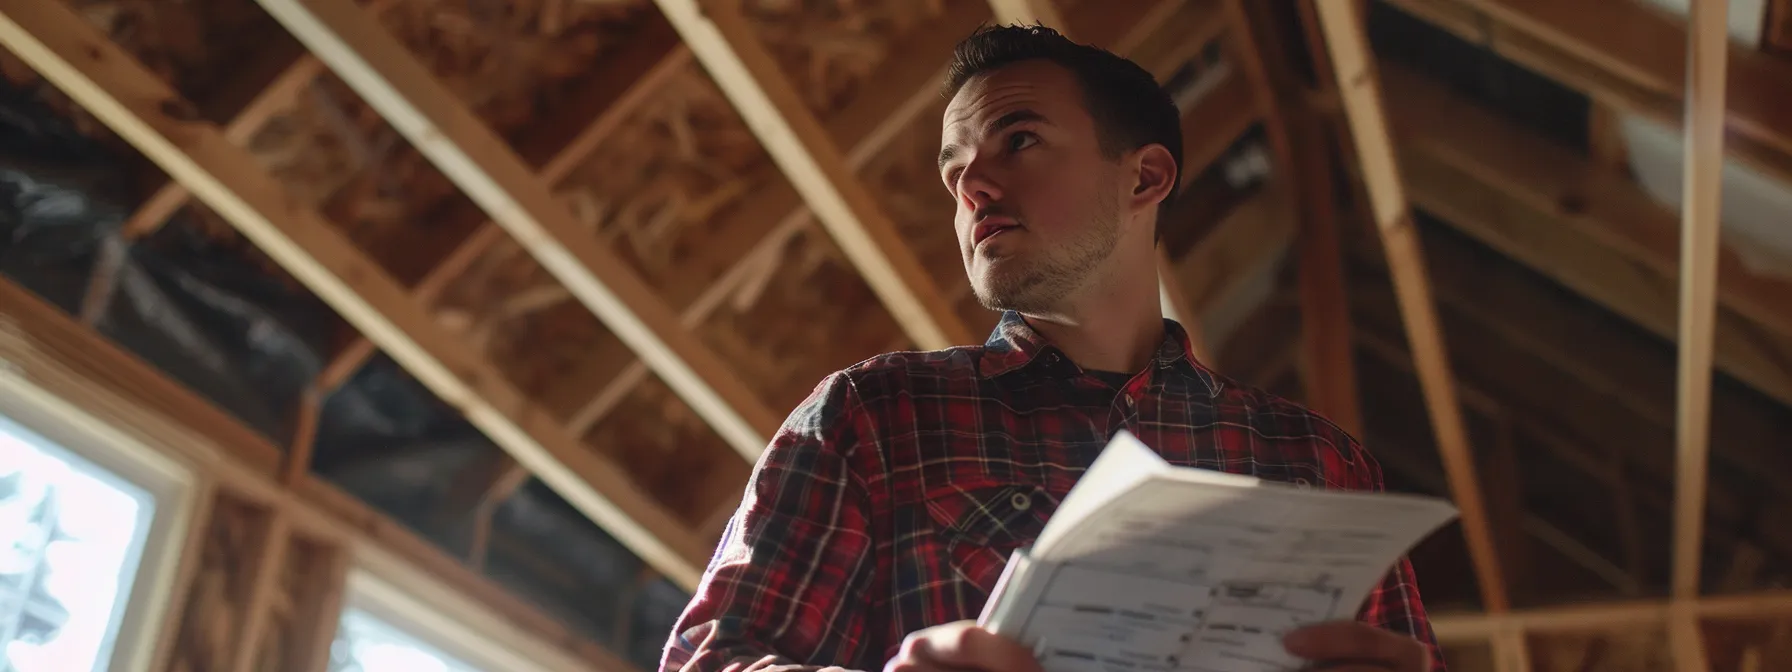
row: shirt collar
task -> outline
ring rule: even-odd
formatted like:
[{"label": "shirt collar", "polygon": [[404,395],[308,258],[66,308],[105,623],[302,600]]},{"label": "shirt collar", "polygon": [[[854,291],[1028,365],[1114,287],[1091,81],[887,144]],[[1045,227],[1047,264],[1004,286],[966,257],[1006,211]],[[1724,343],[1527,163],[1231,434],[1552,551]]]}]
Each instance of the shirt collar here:
[{"label": "shirt collar", "polygon": [[[1026,322],[1020,314],[1014,311],[1004,311],[1000,321],[987,339],[979,365],[979,373],[986,378],[993,378],[1027,366],[1043,355],[1057,354],[1058,350]],[[1153,358],[1153,365],[1165,369],[1179,369],[1200,379],[1211,397],[1219,393],[1219,384],[1212,372],[1195,359],[1188,334],[1181,325],[1173,320],[1165,319],[1165,336]]]}]

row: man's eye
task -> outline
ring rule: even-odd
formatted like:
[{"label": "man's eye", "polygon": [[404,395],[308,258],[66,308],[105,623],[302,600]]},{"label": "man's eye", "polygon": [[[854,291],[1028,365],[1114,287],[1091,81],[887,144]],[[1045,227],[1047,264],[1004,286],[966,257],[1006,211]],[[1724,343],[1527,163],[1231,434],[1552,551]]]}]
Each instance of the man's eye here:
[{"label": "man's eye", "polygon": [[1008,137],[1009,151],[1018,151],[1029,147],[1038,141],[1037,136],[1028,132],[1017,132]]}]

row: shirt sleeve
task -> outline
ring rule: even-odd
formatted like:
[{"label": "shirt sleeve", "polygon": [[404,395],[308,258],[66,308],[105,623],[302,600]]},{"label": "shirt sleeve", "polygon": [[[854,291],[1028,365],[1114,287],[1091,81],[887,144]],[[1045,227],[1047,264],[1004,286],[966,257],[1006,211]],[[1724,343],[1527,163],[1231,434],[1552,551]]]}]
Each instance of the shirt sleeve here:
[{"label": "shirt sleeve", "polygon": [[[853,469],[854,450],[872,437],[856,392],[845,374],[837,373],[824,380],[786,420],[755,467],[745,495],[693,597],[676,624],[661,661],[660,672],[752,672],[768,670],[812,670],[828,666],[864,664],[872,648],[867,641],[867,595],[875,594],[876,568],[871,531],[871,502],[862,476]],[[881,668],[881,660],[868,666]]]},{"label": "shirt sleeve", "polygon": [[[1431,650],[1432,672],[1446,672],[1446,665],[1421,598],[1415,573],[1409,558],[1403,556],[1378,586],[1372,590],[1358,616],[1359,620],[1372,625],[1411,636],[1424,644]],[[1376,461],[1359,443],[1346,437],[1347,454],[1353,466],[1353,477],[1355,487],[1362,490],[1381,491],[1385,489],[1380,467]]]}]

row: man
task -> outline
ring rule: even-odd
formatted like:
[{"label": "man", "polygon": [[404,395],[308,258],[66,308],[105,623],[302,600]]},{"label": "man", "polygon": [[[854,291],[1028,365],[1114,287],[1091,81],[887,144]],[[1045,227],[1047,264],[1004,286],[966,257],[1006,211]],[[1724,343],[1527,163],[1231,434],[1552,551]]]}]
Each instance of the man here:
[{"label": "man", "polygon": [[[1036,671],[1039,665],[1025,648],[973,624],[1012,550],[1033,541],[1055,506],[1116,431],[1126,428],[1170,461],[1317,487],[1380,489],[1380,470],[1358,443],[1337,427],[1303,408],[1224,378],[1191,358],[1185,331],[1160,315],[1155,259],[1157,223],[1179,181],[1181,140],[1176,107],[1148,73],[1128,61],[1034,26],[984,29],[957,46],[949,72],[939,168],[944,185],[957,203],[955,226],[965,267],[979,301],[1004,316],[984,346],[879,356],[827,377],[791,415],[761,459],[740,509],[669,643],[661,668],[694,672],[803,669]],[[1418,671],[1442,669],[1408,561],[1402,560],[1353,621],[1310,627],[1287,636],[1289,652],[1327,669]]]}]

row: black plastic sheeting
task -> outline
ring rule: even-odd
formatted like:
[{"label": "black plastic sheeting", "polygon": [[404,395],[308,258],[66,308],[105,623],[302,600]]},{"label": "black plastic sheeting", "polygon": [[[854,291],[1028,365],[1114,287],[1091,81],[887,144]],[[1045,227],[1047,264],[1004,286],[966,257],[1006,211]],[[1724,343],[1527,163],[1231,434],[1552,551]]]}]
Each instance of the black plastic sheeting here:
[{"label": "black plastic sheeting", "polygon": [[[272,277],[235,252],[219,248],[177,218],[148,239],[126,246],[118,234],[142,185],[130,184],[133,163],[80,134],[38,102],[33,93],[0,82],[0,274],[78,315],[99,261],[113,268],[110,297],[94,325],[109,338],[206,397],[279,445],[285,445],[299,394],[322,368],[337,319],[317,299]],[[454,553],[464,552],[468,521],[437,521],[444,496],[457,473],[499,449],[388,359],[377,357],[324,401],[320,416],[313,470]],[[637,588],[641,561],[537,481],[522,489],[495,512],[486,574],[575,629],[648,670],[654,667],[668,631],[689,596],[662,579]],[[618,599],[633,589],[639,592],[628,613],[619,613]]]}]

